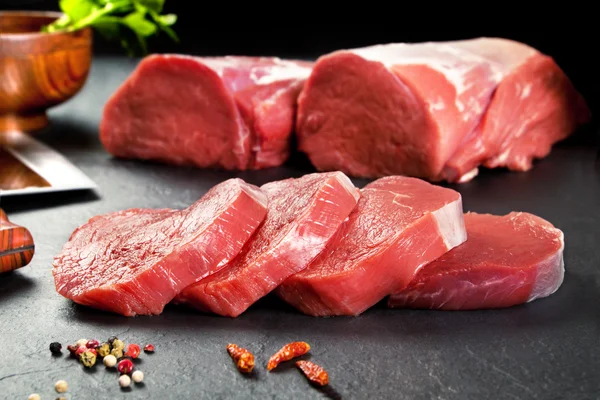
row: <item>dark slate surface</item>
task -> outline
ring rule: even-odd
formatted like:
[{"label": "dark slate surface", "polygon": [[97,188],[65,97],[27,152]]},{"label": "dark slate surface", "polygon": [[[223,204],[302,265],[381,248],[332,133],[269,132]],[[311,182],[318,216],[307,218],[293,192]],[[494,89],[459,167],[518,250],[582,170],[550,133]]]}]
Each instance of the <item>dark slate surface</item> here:
[{"label": "dark slate surface", "polygon": [[[97,128],[103,103],[134,66],[130,59],[96,59],[87,85],[77,97],[51,112],[52,126],[38,137],[58,149],[100,185],[97,194],[86,192],[1,199],[0,205],[14,222],[28,227],[36,238],[37,252],[31,265],[0,278],[0,398],[25,400],[30,393],[39,392],[45,400],[57,397],[52,385],[60,378],[69,382],[68,399],[156,399],[179,398],[236,399],[303,399],[328,398],[363,399],[600,399],[600,289],[600,161],[593,128],[556,147],[552,154],[529,173],[488,172],[457,189],[464,195],[465,210],[498,213],[520,210],[538,214],[566,232],[566,274],[564,284],[554,296],[510,309],[463,312],[387,310],[381,304],[357,318],[316,319],[299,314],[275,298],[266,298],[237,319],[210,316],[169,306],[162,316],[126,318],[75,305],[55,293],[50,262],[75,228],[96,214],[132,207],[187,207],[215,184],[233,174],[129,161],[115,161],[104,151],[97,138]],[[158,347],[155,355],[143,355],[139,366],[146,374],[145,385],[126,392],[119,389],[116,375],[99,366],[90,371],[66,357],[52,358],[47,346],[54,340],[66,344],[81,338],[103,339],[115,334],[127,342],[153,343]],[[266,374],[264,366],[269,355],[291,340],[305,340],[313,344],[312,359],[330,371],[331,390],[323,393],[310,386],[293,367]],[[249,348],[256,354],[259,365],[255,377],[246,379],[237,372],[224,348],[230,341]],[[255,184],[311,172],[310,166],[300,160],[295,166],[237,175]]]}]

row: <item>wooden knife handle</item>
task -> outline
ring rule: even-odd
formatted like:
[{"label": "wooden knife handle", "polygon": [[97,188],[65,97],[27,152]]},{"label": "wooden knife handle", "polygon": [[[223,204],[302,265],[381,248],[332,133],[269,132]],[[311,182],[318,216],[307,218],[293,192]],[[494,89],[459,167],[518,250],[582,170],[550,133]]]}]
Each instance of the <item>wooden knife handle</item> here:
[{"label": "wooden knife handle", "polygon": [[10,222],[4,211],[0,208],[0,274],[17,269],[27,265],[33,257],[35,248],[33,238],[30,232],[25,228],[14,224]]}]

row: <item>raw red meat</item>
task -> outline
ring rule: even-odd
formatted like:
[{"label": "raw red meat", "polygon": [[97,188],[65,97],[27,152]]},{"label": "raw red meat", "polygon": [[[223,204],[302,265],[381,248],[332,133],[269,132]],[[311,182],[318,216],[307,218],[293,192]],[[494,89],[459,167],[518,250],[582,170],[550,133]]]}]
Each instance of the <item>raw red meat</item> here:
[{"label": "raw red meat", "polygon": [[189,165],[237,170],[256,169],[279,166],[288,158],[291,134],[294,126],[297,97],[312,66],[310,62],[282,60],[277,58],[232,56],[224,57],[193,57],[181,55],[151,55],[142,60],[134,72],[106,103],[100,128],[100,138],[107,151],[117,157],[151,160],[180,165]]},{"label": "raw red meat", "polygon": [[467,182],[478,174],[478,167],[482,164],[489,168],[504,167],[516,171],[526,171],[532,168],[533,159],[547,157],[553,144],[565,138],[574,132],[578,126],[589,122],[591,114],[586,103],[569,79],[552,58],[524,44],[504,39],[483,38],[475,40],[456,42],[455,46],[483,57],[498,71],[501,81],[494,94],[490,105],[477,129],[465,138],[462,144],[445,166],[440,178],[452,182]]},{"label": "raw red meat", "polygon": [[258,300],[272,291],[289,276],[307,267],[316,256],[320,253],[339,227],[356,206],[360,192],[342,172],[308,174],[300,178],[277,181],[265,184],[260,188],[267,194],[269,201],[269,209],[264,223],[253,239],[233,262],[218,273],[211,275],[187,288],[176,299],[176,303],[186,303],[201,310],[225,316],[236,317]]},{"label": "raw red meat", "polygon": [[319,58],[299,98],[297,125],[299,149],[307,154],[313,165],[319,170],[340,170],[352,176],[374,178],[390,175],[404,175],[428,179],[437,177],[447,161],[467,134],[477,125],[499,80],[497,74],[485,58],[457,48],[448,43],[420,43],[378,45],[358,49],[337,51]]},{"label": "raw red meat", "polygon": [[458,192],[414,178],[391,176],[377,180],[362,188],[358,206],[327,247],[309,267],[287,279],[276,291],[280,297],[304,313],[313,316],[358,315],[384,298],[408,285],[422,266],[434,260],[466,240],[461,197]]},{"label": "raw red meat", "polygon": [[468,237],[467,241],[421,269],[408,287],[390,297],[389,306],[396,307],[459,310],[496,308],[507,307],[524,303],[553,294],[562,285],[564,274],[564,263],[563,259],[564,241],[563,233],[548,222],[534,215],[518,212],[512,212],[504,216],[470,213],[465,213],[465,221]]},{"label": "raw red meat", "polygon": [[371,178],[395,174],[417,177],[435,181],[466,182],[477,174],[479,165],[523,171],[531,168],[533,158],[545,158],[554,143],[567,137],[591,117],[585,101],[553,59],[524,44],[498,38],[480,38],[460,41],[378,45],[356,49],[337,51],[319,58],[299,98],[297,125],[299,149],[305,152],[317,170],[340,170],[352,176]]},{"label": "raw red meat", "polygon": [[131,209],[94,217],[74,231],[59,255],[55,256],[53,272],[56,289],[61,295],[77,303],[129,316],[159,314],[175,295],[192,283],[222,268],[239,253],[243,246],[263,221],[267,211],[267,198],[256,186],[250,185],[239,179],[230,179],[214,187],[195,203],[185,210],[159,209]]}]

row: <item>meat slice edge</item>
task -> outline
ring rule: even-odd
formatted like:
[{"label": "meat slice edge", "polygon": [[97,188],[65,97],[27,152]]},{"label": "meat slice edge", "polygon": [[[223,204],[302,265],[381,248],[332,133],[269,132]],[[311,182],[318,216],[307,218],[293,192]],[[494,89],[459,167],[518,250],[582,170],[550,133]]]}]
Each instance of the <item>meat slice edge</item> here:
[{"label": "meat slice edge", "polygon": [[276,290],[277,295],[303,313],[313,316],[357,316],[390,294],[408,285],[420,268],[466,240],[462,208],[462,200],[460,194],[452,190],[433,185],[419,179],[393,176],[379,179],[361,190],[362,195],[357,207],[326,248],[308,268],[288,278]]},{"label": "meat slice edge", "polygon": [[52,271],[57,292],[76,303],[128,316],[160,314],[167,303],[178,293],[192,283],[221,269],[240,252],[243,246],[263,221],[267,212],[267,197],[260,189],[237,178],[225,181],[213,187],[202,198],[184,210],[159,209],[131,209],[94,217],[75,230],[59,254],[54,258]]},{"label": "meat slice edge", "polygon": [[418,308],[448,310],[467,310],[511,307],[549,296],[558,290],[564,279],[564,233],[543,219],[529,213],[519,212],[512,212],[503,216],[486,214],[466,213],[465,220],[468,237],[467,241],[428,265],[424,266],[407,288],[389,297],[388,306],[396,308]]},{"label": "meat slice edge", "polygon": [[186,288],[176,299],[176,303],[185,304],[203,311],[230,317],[236,317],[243,313],[254,303],[272,291],[289,276],[307,267],[310,263],[322,250],[343,222],[356,206],[360,193],[347,176],[340,172],[317,173],[265,184],[261,188],[266,194],[269,200],[269,209],[264,223],[238,257],[222,270]]}]

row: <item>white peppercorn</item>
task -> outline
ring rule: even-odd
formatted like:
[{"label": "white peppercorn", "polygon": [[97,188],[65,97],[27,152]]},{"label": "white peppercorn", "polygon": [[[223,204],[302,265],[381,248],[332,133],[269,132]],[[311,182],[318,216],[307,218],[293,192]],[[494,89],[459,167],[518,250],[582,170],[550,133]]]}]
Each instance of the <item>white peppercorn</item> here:
[{"label": "white peppercorn", "polygon": [[135,383],[139,383],[143,381],[144,377],[143,371],[137,370],[135,371],[134,371],[132,375],[132,379]]},{"label": "white peppercorn", "polygon": [[126,387],[130,386],[131,382],[131,378],[128,375],[124,374],[119,377],[119,383],[121,387]]},{"label": "white peppercorn", "polygon": [[103,358],[103,362],[106,367],[111,368],[115,366],[117,362],[117,358],[113,355],[108,355]]},{"label": "white peppercorn", "polygon": [[55,383],[55,390],[59,393],[63,393],[67,391],[68,387],[68,385],[66,381],[64,380],[60,380]]}]

